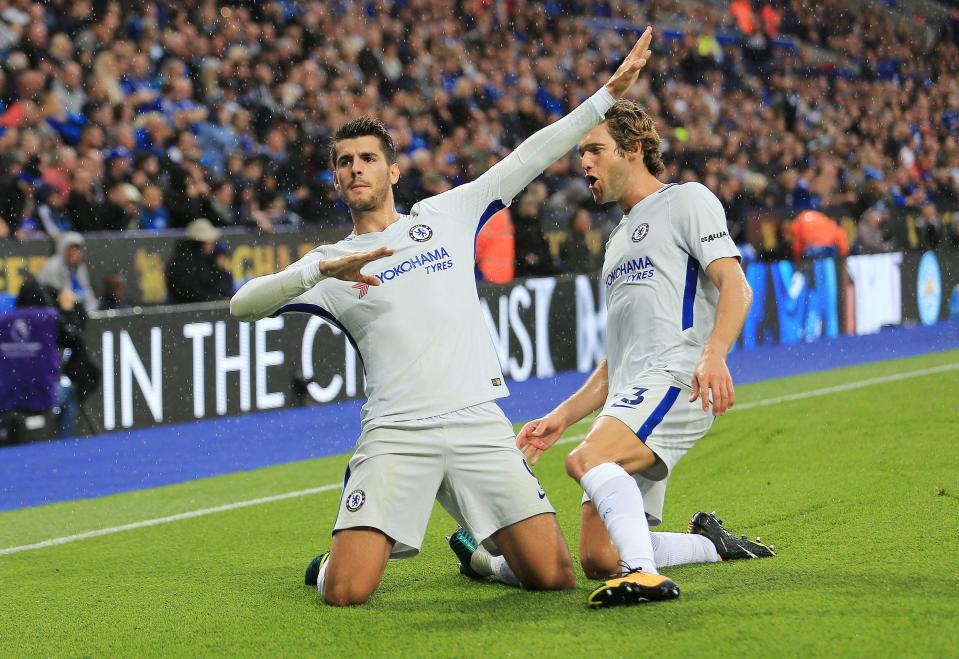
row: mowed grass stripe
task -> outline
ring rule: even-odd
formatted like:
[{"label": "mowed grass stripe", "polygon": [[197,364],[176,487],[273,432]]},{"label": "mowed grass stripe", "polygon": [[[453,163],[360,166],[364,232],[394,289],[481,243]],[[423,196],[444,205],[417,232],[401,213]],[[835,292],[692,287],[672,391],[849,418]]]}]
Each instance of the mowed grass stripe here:
[{"label": "mowed grass stripe", "polygon": [[[28,544],[0,549],[1,556],[60,545],[82,540],[174,522],[288,499],[297,498],[339,489],[341,483],[332,483],[326,485],[199,509],[161,517],[59,537]],[[845,384],[790,394],[736,405],[736,411],[744,411],[794,401],[818,397],[955,370],[959,369],[959,362],[871,378]],[[562,439],[557,443],[566,444],[582,440],[586,435],[579,433]]]}]

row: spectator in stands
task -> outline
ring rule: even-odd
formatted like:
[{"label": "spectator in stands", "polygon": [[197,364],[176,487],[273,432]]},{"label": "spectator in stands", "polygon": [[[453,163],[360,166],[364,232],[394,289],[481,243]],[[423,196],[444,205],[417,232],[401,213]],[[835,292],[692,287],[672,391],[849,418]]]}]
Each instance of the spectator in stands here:
[{"label": "spectator in stands", "polygon": [[232,274],[225,268],[225,260],[222,254],[216,254],[216,242],[222,234],[207,218],[200,218],[191,222],[186,229],[186,238],[178,242],[173,253],[166,266],[166,274],[169,303],[204,302],[229,299],[233,292]]},{"label": "spectator in stands", "polygon": [[858,246],[861,253],[874,253],[891,251],[893,247],[890,241],[885,238],[885,223],[887,213],[883,205],[876,205],[865,212],[860,219],[858,224],[857,237]]},{"label": "spectator in stands", "polygon": [[84,251],[85,241],[82,235],[76,232],[69,231],[61,234],[57,242],[57,253],[49,258],[37,274],[37,280],[42,284],[50,287],[59,293],[66,291],[70,292],[77,303],[88,312],[97,309],[97,299],[91,284],[87,267],[84,261]]},{"label": "spectator in stands", "polygon": [[949,244],[954,248],[959,249],[959,211],[954,211],[952,215],[952,220],[948,226],[948,236]]},{"label": "spectator in stands", "polygon": [[66,210],[71,228],[79,233],[100,230],[100,215],[102,207],[102,201],[98,199],[98,192],[94,185],[91,173],[85,168],[78,167],[71,173],[71,185],[69,195],[67,199]]},{"label": "spectator in stands", "polygon": [[126,297],[126,283],[121,274],[113,273],[104,277],[102,287],[103,293],[99,300],[99,310],[110,310],[125,309],[131,306]]},{"label": "spectator in stands", "polygon": [[235,197],[233,183],[229,180],[221,180],[214,185],[212,191],[212,197],[210,200],[211,220],[215,226],[221,227],[237,225],[238,220],[234,205]]},{"label": "spectator in stands", "polygon": [[539,194],[534,190],[535,182],[522,196],[513,217],[516,255],[514,273],[516,277],[544,276],[555,274],[557,271],[544,234],[540,219],[543,201]]},{"label": "spectator in stands", "polygon": [[825,256],[847,256],[849,252],[848,241],[845,233],[834,220],[819,211],[809,210],[799,213],[792,223],[791,229],[793,258],[797,259],[804,258],[817,258]]},{"label": "spectator in stands", "polygon": [[476,240],[476,249],[475,253],[478,275],[482,280],[494,283],[510,283],[514,277],[515,246],[514,239],[514,231],[509,208],[504,208],[493,215],[478,233]]},{"label": "spectator in stands", "polygon": [[[373,3],[284,2],[285,11],[269,11],[270,4],[219,0],[198,3],[18,2],[19,25],[0,18],[0,152],[7,160],[1,174],[27,177],[16,186],[0,179],[0,236],[26,237],[45,228],[36,212],[44,194],[37,177],[57,179],[74,230],[126,229],[132,218],[116,211],[130,202],[106,198],[117,183],[160,187],[172,227],[181,228],[198,216],[228,225],[210,199],[221,178],[232,182],[238,225],[269,231],[271,214],[332,227],[341,223],[323,156],[325,141],[346,116],[377,109],[397,137],[402,175],[397,201],[418,199],[488,168],[552,115],[567,110],[557,98],[584,98],[601,84],[604,62],[618,58],[626,35],[582,20],[610,10],[609,2],[411,3],[389,0]],[[839,218],[830,204],[852,204],[847,214],[855,218],[879,201],[906,206],[959,201],[959,156],[954,145],[959,116],[953,91],[959,83],[953,23],[901,2],[892,13],[879,3],[853,9],[839,0],[773,0],[720,2],[612,3],[623,24],[655,23],[683,35],[656,47],[676,48],[676,57],[652,59],[649,83],[638,93],[656,121],[671,128],[665,157],[670,180],[706,180],[729,208],[730,234],[741,234],[741,212],[736,179],[749,191],[756,175],[764,181],[762,209],[772,214],[817,209]],[[558,223],[587,193],[574,159],[549,168],[545,223]],[[75,170],[90,172],[92,194],[102,219],[91,222],[90,199],[72,198]],[[271,173],[284,208],[260,194]],[[450,7],[470,15],[469,20],[451,20]],[[739,44],[718,37],[732,32],[745,37]],[[71,147],[76,150],[76,168],[69,164]]]},{"label": "spectator in stands", "polygon": [[138,228],[146,230],[162,230],[170,227],[169,213],[163,204],[163,194],[161,188],[155,185],[149,185],[144,188],[142,195],[142,200],[139,211],[140,223]]},{"label": "spectator in stands", "polygon": [[560,246],[560,259],[563,270],[570,273],[591,273],[597,271],[599,267],[599,257],[590,248],[587,241],[587,237],[592,227],[592,216],[586,208],[579,208],[574,212],[569,221],[568,232],[567,236]]},{"label": "spectator in stands", "polygon": [[934,203],[929,202],[924,204],[921,208],[920,215],[917,219],[916,226],[920,249],[936,249],[943,240],[943,230],[942,223]]},{"label": "spectator in stands", "polygon": [[100,206],[97,230],[119,231],[139,227],[138,207],[142,197],[136,187],[128,183],[117,183],[109,189],[106,201]]}]

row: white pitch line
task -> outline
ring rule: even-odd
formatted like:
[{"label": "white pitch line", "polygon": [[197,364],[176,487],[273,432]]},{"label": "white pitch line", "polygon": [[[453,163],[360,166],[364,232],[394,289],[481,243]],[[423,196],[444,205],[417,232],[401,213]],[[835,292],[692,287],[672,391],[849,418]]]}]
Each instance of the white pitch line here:
[{"label": "white pitch line", "polygon": [[[341,484],[334,483],[317,487],[181,513],[164,517],[157,518],[60,537],[30,544],[0,549],[0,556],[69,543],[75,541],[164,524],[252,506],[311,495],[341,488]],[[749,403],[742,403],[734,407],[736,411],[748,410],[792,401],[812,398],[902,380],[955,370],[959,370],[959,363],[944,365],[867,379],[851,383],[775,397]],[[583,440],[585,433],[560,439],[556,444],[565,444]]]},{"label": "white pitch line", "polygon": [[55,538],[31,544],[0,549],[0,556],[36,549],[59,545],[90,538],[126,531],[169,523],[242,508],[334,490],[342,486],[338,483],[265,497],[185,512],[164,517],[151,519],[72,535]]}]

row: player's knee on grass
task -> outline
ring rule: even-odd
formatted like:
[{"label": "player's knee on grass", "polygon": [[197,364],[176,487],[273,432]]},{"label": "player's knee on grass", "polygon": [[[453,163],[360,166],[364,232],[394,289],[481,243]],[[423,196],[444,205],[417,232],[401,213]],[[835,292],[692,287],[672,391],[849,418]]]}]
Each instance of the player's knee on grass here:
[{"label": "player's knee on grass", "polygon": [[325,602],[332,606],[351,606],[367,603],[378,584],[374,584],[371,588],[369,584],[351,580],[337,579],[330,579],[328,575],[325,581],[322,595]]},{"label": "player's knee on grass", "polygon": [[554,513],[541,513],[493,533],[492,539],[500,549],[514,575],[525,588],[531,590],[561,590],[573,588],[575,584],[575,574],[566,541],[558,524]]},{"label": "player's knee on grass", "polygon": [[528,573],[519,579],[525,588],[531,590],[566,590],[575,587],[575,575],[570,557],[567,553],[555,560],[536,567],[535,569],[527,570]]}]

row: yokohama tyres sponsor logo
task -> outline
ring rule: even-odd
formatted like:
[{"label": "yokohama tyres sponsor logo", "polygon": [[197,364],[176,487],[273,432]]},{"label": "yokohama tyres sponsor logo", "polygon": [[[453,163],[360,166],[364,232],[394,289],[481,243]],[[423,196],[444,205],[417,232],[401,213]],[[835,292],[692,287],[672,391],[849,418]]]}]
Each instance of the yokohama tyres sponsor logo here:
[{"label": "yokohama tyres sponsor logo", "polygon": [[389,281],[401,275],[409,272],[418,268],[432,263],[449,259],[450,255],[444,246],[436,249],[425,251],[394,266],[374,275],[381,283]]}]

